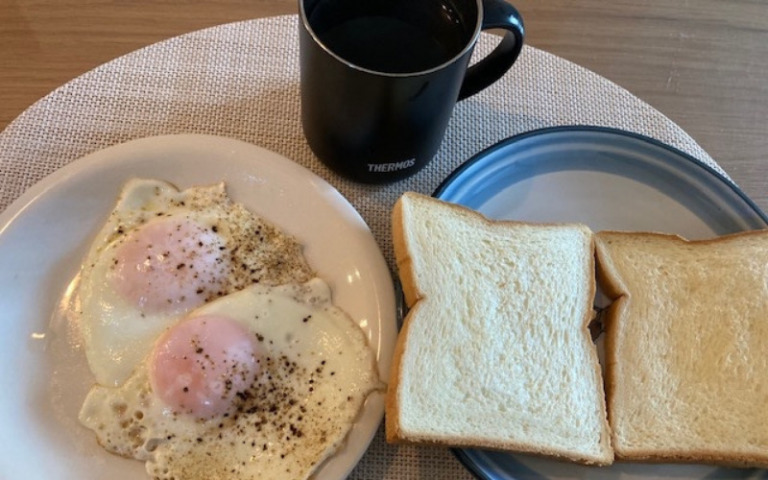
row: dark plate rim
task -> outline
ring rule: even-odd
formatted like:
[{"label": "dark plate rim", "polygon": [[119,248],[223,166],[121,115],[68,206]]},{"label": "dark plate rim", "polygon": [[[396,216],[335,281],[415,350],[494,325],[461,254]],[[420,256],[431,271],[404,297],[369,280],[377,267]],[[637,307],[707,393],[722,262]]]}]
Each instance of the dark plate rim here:
[{"label": "dark plate rim", "polygon": [[[719,180],[730,189],[759,217],[768,225],[768,215],[732,181],[715,168],[686,152],[651,137],[635,132],[612,127],[585,125],[565,125],[561,126],[546,127],[529,131],[508,137],[484,149],[471,157],[453,170],[438,186],[431,195],[438,198],[450,185],[461,177],[469,168],[489,155],[529,138],[549,135],[555,133],[594,132],[615,135],[641,141],[666,150],[687,161]],[[474,462],[469,459],[463,448],[452,448],[452,453],[465,468],[470,473],[479,480],[496,480],[492,477],[487,476],[478,471]]]},{"label": "dark plate rim", "polygon": [[486,148],[474,155],[454,169],[438,186],[431,195],[437,198],[469,168],[489,155],[529,138],[557,133],[569,132],[571,133],[590,132],[605,133],[641,141],[666,150],[684,159],[720,181],[729,188],[758,216],[768,225],[768,216],[741,188],[715,168],[686,152],[651,137],[635,132],[612,127],[584,125],[563,125],[565,126],[544,127],[508,137]]}]

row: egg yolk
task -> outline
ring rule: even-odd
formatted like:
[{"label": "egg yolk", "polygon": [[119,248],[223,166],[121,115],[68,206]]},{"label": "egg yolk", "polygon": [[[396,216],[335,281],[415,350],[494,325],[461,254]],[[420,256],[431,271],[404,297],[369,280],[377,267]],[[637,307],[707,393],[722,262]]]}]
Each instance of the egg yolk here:
[{"label": "egg yolk", "polygon": [[255,336],[245,326],[228,317],[216,315],[202,315],[182,321],[165,333],[156,343],[150,359],[150,383],[155,394],[175,412],[191,414],[197,418],[206,419],[222,415],[231,409],[239,392],[243,392],[253,384],[259,371],[262,353]]},{"label": "egg yolk", "polygon": [[180,313],[201,305],[210,299],[219,296],[225,281],[228,269],[228,261],[224,255],[225,251],[224,240],[215,232],[215,228],[200,225],[183,218],[168,217],[154,220],[127,234],[115,251],[109,278],[115,291],[142,312]]}]

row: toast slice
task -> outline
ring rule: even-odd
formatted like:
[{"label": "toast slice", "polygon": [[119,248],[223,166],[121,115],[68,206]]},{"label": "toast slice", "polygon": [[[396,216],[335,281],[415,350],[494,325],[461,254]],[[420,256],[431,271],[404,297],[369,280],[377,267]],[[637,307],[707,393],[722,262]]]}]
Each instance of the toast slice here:
[{"label": "toast slice", "polygon": [[389,442],[423,443],[459,447],[473,447],[540,454],[590,464],[610,464],[613,460],[600,367],[588,327],[593,315],[592,305],[595,287],[592,231],[579,224],[545,225],[491,221],[474,211],[415,193],[404,193],[393,209],[393,243],[401,281],[409,311],[397,340],[386,405],[386,435]]},{"label": "toast slice", "polygon": [[688,241],[677,236],[647,233],[600,232],[595,236],[600,285],[614,301],[605,316],[606,384],[609,420],[613,433],[612,441],[617,458],[636,461],[667,461],[768,467],[768,230],[721,237],[710,241]]}]

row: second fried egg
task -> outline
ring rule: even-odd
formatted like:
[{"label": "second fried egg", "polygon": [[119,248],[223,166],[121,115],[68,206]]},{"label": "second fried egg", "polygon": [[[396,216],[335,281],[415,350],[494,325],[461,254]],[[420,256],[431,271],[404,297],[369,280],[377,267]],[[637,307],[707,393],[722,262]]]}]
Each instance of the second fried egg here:
[{"label": "second fried egg", "polygon": [[145,461],[148,474],[154,479],[213,479],[306,478],[342,444],[367,396],[381,385],[376,368],[375,356],[358,324],[331,303],[329,286],[318,278],[305,283],[270,287],[255,285],[198,308],[163,334],[131,377],[120,388],[93,387],[80,412],[80,421],[95,432],[101,444],[111,452]]}]

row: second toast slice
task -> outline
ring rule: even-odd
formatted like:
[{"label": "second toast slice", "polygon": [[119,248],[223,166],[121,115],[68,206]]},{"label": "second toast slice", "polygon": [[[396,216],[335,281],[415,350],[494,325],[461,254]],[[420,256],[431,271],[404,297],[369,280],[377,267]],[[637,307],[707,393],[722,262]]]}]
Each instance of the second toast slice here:
[{"label": "second toast slice", "polygon": [[596,235],[597,255],[601,286],[614,301],[606,316],[606,349],[608,409],[616,457],[636,461],[663,461],[768,467],[768,272],[768,230],[729,235],[706,241],[690,241],[674,235],[630,232],[600,232]]}]

